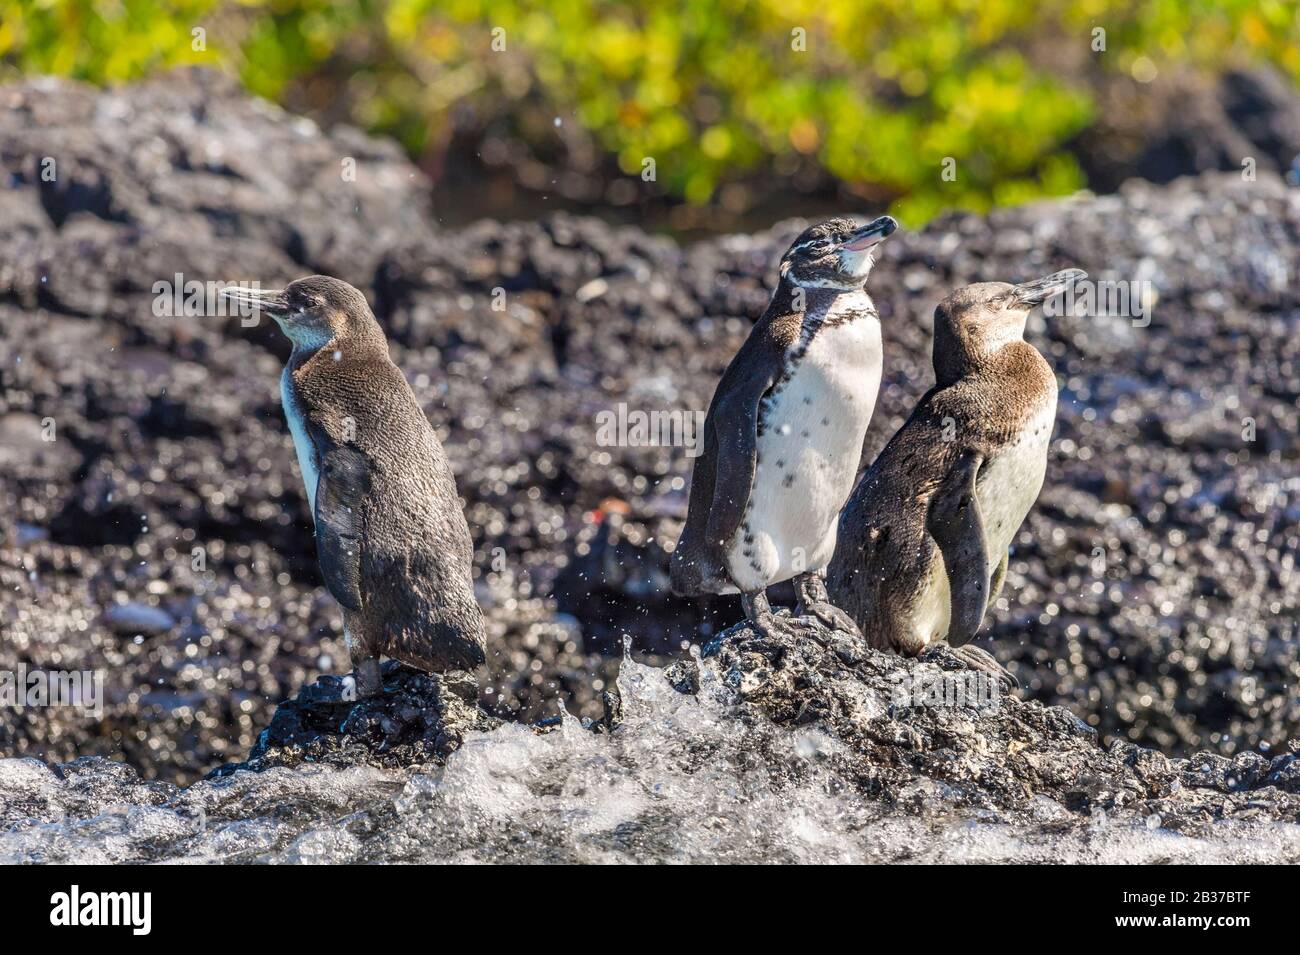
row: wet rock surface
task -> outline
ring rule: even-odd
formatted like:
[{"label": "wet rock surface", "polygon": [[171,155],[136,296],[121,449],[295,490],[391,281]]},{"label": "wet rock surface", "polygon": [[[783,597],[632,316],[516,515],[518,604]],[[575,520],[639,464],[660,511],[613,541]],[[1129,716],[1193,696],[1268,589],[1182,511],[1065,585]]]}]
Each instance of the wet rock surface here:
[{"label": "wet rock surface", "polygon": [[128,766],[95,757],[53,767],[32,759],[0,760],[0,861],[481,862],[858,862],[863,861],[1300,862],[1300,755],[1170,758],[1120,740],[1108,745],[1068,710],[991,693],[946,650],[921,660],[897,658],[817,625],[767,638],[743,623],[711,641],[702,654],[662,670],[626,660],[600,722],[564,717],[546,731],[491,719],[443,680],[388,666],[383,699],[343,705],[340,681],[326,676],[280,708],[252,758],[185,788],[141,780]]},{"label": "wet rock surface", "polygon": [[1245,752],[1232,759],[1202,752],[1188,759],[1172,758],[1118,739],[1105,745],[1097,732],[1065,708],[1022,700],[958,661],[947,648],[938,648],[915,660],[904,660],[814,623],[792,636],[764,637],[743,623],[705,646],[702,665],[742,702],[742,711],[788,726],[816,725],[848,744],[844,774],[888,805],[922,815],[959,808],[995,813],[999,819],[1027,824],[1050,816],[1064,827],[1078,826],[1100,814],[1190,836],[1210,835],[1216,823],[1235,820],[1300,822],[1300,746],[1270,758]]},{"label": "wet rock surface", "polygon": [[220,778],[242,770],[260,772],[274,766],[292,766],[307,762],[343,765],[408,766],[443,760],[460,746],[467,732],[491,730],[501,722],[477,708],[478,687],[471,673],[429,674],[392,660],[382,665],[383,692],[372,697],[357,701],[351,676],[342,678],[328,674],[300,690],[295,698],[278,706],[268,728],[262,731],[247,760],[215,769],[209,778]]},{"label": "wet rock surface", "polygon": [[[341,130],[324,133],[204,73],[186,73],[113,92],[42,80],[0,91],[0,368],[0,668],[100,669],[107,696],[102,720],[68,709],[0,711],[0,752],[57,762],[92,753],[126,761],[144,776],[186,783],[249,755],[281,702],[347,665],[337,606],[321,590],[305,499],[279,404],[278,377],[286,346],[272,330],[218,315],[159,314],[155,282],[259,281],[268,287],[316,270],[342,276],[365,290],[451,459],[476,543],[477,592],[489,620],[489,663],[480,675],[480,703],[490,714],[531,723],[560,711],[599,721],[626,634],[637,653],[665,663],[739,620],[735,601],[678,602],[659,586],[682,521],[692,460],[681,446],[602,444],[595,416],[617,408],[704,411],[718,376],[766,304],[777,258],[800,224],[689,245],[572,216],[440,232],[421,177],[393,147]],[[1021,280],[1072,265],[1098,279],[1150,281],[1155,298],[1149,322],[1127,315],[1033,316],[1027,335],[1054,367],[1063,391],[1045,488],[1015,543],[1005,588],[980,638],[1037,701],[1064,706],[1111,747],[1117,740],[1230,767],[1256,757],[1271,766],[1300,728],[1298,610],[1300,317],[1290,277],[1300,264],[1300,199],[1263,167],[1256,182],[1221,174],[973,216],[953,215],[888,241],[871,280],[885,331],[886,375],[863,459],[873,458],[929,385],[930,312],[952,286],[985,279]],[[40,178],[44,158],[56,160],[57,180]],[[356,159],[356,181],[341,178],[344,159]]]}]

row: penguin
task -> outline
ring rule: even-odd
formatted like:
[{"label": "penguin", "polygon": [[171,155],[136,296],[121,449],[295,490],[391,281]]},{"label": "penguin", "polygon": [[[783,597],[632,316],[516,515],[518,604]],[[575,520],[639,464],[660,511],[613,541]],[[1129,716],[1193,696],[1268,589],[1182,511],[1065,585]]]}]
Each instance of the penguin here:
[{"label": "penguin", "polygon": [[281,291],[227,288],[223,295],[271,316],[293,346],[281,378],[281,397],[314,522],[318,561],[327,588],[342,607],[345,634],[359,697],[373,696],[382,689],[378,657],[386,655],[427,671],[470,670],[485,662],[484,624],[473,591],[471,538],[448,461],[408,382],[389,356],[388,343],[363,294],[345,282],[319,274],[294,281]]},{"label": "penguin", "polygon": [[1087,276],[1081,269],[1067,269],[1021,285],[994,282],[969,285],[951,293],[935,308],[932,358],[936,382],[865,473],[840,516],[837,547],[827,574],[830,598],[852,616],[871,645],[909,656],[945,641],[968,667],[985,672],[1011,687],[1019,684],[990,654],[969,644],[1005,580],[1010,543],[1042,488],[1057,402],[1057,383],[1049,363],[1023,338],[1028,312]]},{"label": "penguin", "polygon": [[[852,619],[828,600],[823,573],[835,549],[838,515],[854,484],[883,369],[881,331],[877,311],[865,288],[879,244],[898,228],[893,217],[882,216],[863,227],[844,217],[811,226],[793,242],[779,264],[779,282],[767,308],[721,378],[705,418],[702,453],[695,460],[686,522],[669,564],[673,592],[685,596],[740,592],[746,617],[763,634],[808,625],[810,614],[834,629],[857,633]],[[792,578],[799,600],[794,621],[774,616],[765,588]]]}]

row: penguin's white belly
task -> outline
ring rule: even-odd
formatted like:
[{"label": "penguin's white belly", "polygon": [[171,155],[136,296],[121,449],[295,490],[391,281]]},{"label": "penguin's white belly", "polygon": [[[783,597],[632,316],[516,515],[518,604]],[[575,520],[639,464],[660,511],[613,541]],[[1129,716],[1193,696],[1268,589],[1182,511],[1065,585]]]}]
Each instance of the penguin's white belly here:
[{"label": "penguin's white belly", "polygon": [[[1040,492],[1045,475],[1048,448],[1054,424],[1056,400],[1054,396],[1030,419],[1018,439],[984,464],[977,480],[976,495],[979,502],[988,559],[987,570],[991,578]],[[912,609],[910,622],[912,641],[918,649],[947,638],[951,620],[951,602],[948,576],[942,555],[936,547],[927,578]]]},{"label": "penguin's white belly", "polygon": [[1018,530],[1039,495],[1045,476],[1048,449],[1054,424],[1056,400],[1054,395],[1026,424],[1018,438],[1010,445],[1004,448],[981,468],[976,491],[979,502],[990,564],[990,573],[1008,550]]},{"label": "penguin's white belly", "polygon": [[910,621],[910,640],[906,639],[906,648],[911,652],[919,652],[931,643],[941,641],[947,636],[951,622],[951,602],[950,589],[943,557],[936,547],[931,560],[926,579],[911,610]]},{"label": "penguin's white belly", "polygon": [[315,511],[315,494],[319,477],[315,450],[307,431],[305,416],[301,404],[295,395],[289,370],[287,366],[281,377],[281,393],[282,403],[295,448],[310,508],[314,520]]},{"label": "penguin's white belly", "polygon": [[845,323],[823,328],[816,334],[788,380],[764,400],[760,412],[764,430],[757,442],[757,461],[749,505],[727,556],[732,579],[747,592],[827,566],[834,551],[838,516],[854,485],[865,435],[872,416],[881,378],[881,343],[879,321],[870,314]]}]

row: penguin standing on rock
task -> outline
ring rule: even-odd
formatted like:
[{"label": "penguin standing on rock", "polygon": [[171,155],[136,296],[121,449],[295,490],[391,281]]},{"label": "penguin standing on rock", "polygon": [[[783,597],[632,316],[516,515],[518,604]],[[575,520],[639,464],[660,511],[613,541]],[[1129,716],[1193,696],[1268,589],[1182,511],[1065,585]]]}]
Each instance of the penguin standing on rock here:
[{"label": "penguin standing on rock", "polygon": [[281,378],[281,396],[314,520],[319,564],[327,588],[343,607],[344,627],[359,696],[372,696],[382,688],[378,657],[385,654],[427,671],[472,669],[485,662],[485,629],[472,587],[472,542],[446,456],[406,379],[390,359],[386,338],[363,295],[347,283],[322,275],[294,281],[281,292],[228,288],[224,295],[271,316],[294,346]]},{"label": "penguin standing on rock", "polygon": [[1057,401],[1057,384],[1049,364],[1023,337],[1028,312],[1087,275],[1071,268],[1025,284],[985,283],[967,286],[948,295],[936,308],[933,356],[936,383],[861,479],[842,514],[837,546],[827,580],[832,600],[851,614],[872,646],[912,656],[945,640],[967,665],[1014,685],[1014,678],[987,652],[967,644],[979,629],[987,607],[999,594],[1007,570],[1008,548],[1042,487]]},{"label": "penguin standing on rock", "polygon": [[799,599],[798,616],[814,615],[828,626],[856,633],[852,620],[828,600],[823,574],[835,548],[837,516],[852,488],[878,392],[882,365],[881,331],[877,311],[864,288],[878,245],[898,228],[895,220],[885,215],[862,227],[842,217],[809,228],[795,240],[780,262],[779,281],[768,308],[726,370],[714,394],[705,422],[703,451],[695,462],[686,523],[669,565],[674,592],[684,596],[741,592],[746,615],[760,632],[770,634],[787,623],[772,613],[765,588],[793,577]]}]

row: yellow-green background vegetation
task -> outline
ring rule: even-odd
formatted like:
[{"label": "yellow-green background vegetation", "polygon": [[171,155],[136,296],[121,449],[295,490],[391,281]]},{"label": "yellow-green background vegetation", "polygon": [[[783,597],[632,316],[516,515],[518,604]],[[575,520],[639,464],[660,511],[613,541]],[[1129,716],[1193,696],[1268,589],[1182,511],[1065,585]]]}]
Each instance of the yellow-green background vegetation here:
[{"label": "yellow-green background vegetation", "polygon": [[[416,157],[444,138],[458,107],[472,106],[478,116],[504,117],[523,141],[543,142],[557,115],[577,124],[628,176],[640,176],[643,157],[655,157],[660,191],[693,205],[714,202],[727,184],[813,164],[856,194],[917,222],[948,206],[976,209],[1069,192],[1087,183],[1066,144],[1094,119],[1098,78],[1123,73],[1143,82],[1167,68],[1214,70],[1240,62],[1267,61],[1300,80],[1297,0],[866,0],[685,0],[651,3],[563,0],[544,5],[506,0],[243,0],[0,0],[0,62],[6,75],[52,72],[100,83],[130,80],[178,64],[206,63],[234,71],[250,90],[298,108],[398,137]],[[944,156],[957,159],[957,180],[945,183],[938,174]],[[493,29],[504,29],[505,51],[493,51]],[[1096,28],[1105,29],[1105,52],[1093,50]]]}]

